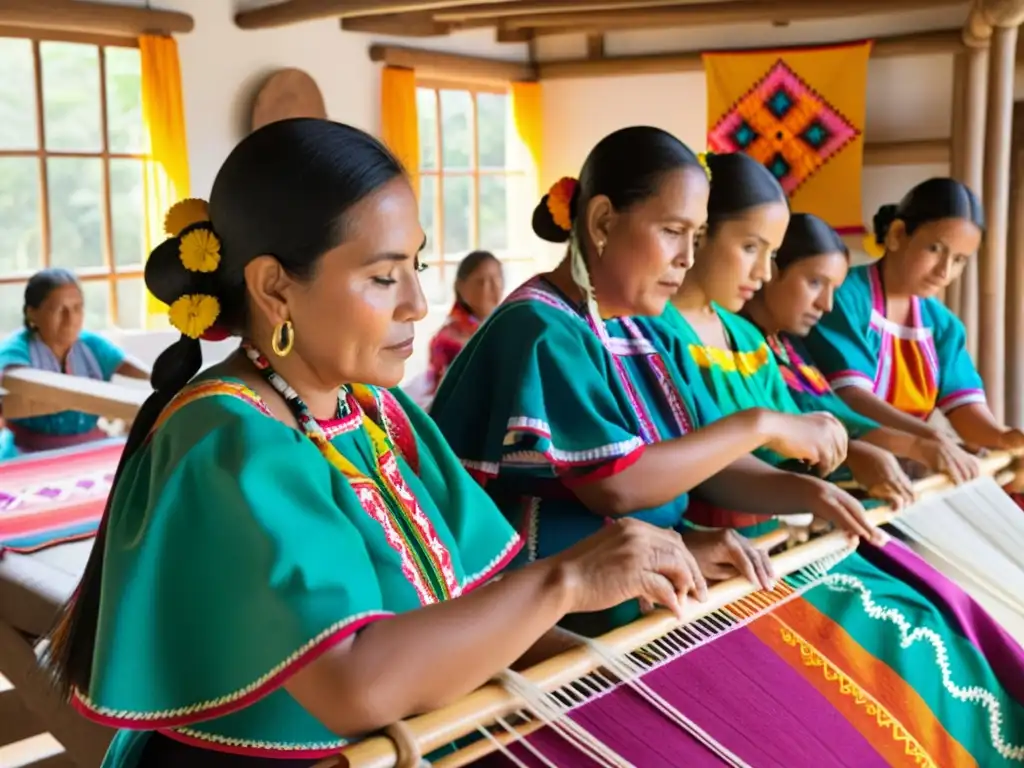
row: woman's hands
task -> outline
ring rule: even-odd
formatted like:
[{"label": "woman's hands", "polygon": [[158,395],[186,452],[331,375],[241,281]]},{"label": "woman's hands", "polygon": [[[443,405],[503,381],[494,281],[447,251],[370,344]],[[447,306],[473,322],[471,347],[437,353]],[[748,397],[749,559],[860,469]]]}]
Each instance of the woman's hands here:
[{"label": "woman's hands", "polygon": [[821,476],[827,476],[846,460],[848,446],[847,431],[831,413],[815,412],[799,415],[780,413],[769,413],[767,431],[769,438],[765,446],[786,458],[804,461],[814,465]]},{"label": "woman's hands", "polygon": [[846,463],[858,484],[869,492],[871,496],[887,501],[894,509],[900,509],[914,502],[914,493],[911,481],[893,454],[863,441],[854,441],[850,443]]},{"label": "woman's hands", "polygon": [[884,534],[870,523],[863,507],[855,498],[835,485],[820,479],[807,476],[795,476],[800,482],[800,505],[807,511],[819,518],[833,523],[839,528],[854,536],[865,539],[878,546],[886,540]]},{"label": "woman's hands", "polygon": [[677,532],[659,528],[632,518],[620,518],[552,559],[552,563],[568,590],[570,601],[569,613],[593,612],[607,609],[634,598],[638,598],[643,606],[662,605],[681,618],[687,596],[691,595],[701,602],[707,599],[707,584],[695,559]]},{"label": "woman's hands", "polygon": [[1018,429],[1012,428],[1007,428],[1000,436],[998,448],[1008,451],[1017,451],[1024,450],[1024,432]]},{"label": "woman's hands", "polygon": [[932,438],[919,438],[916,447],[917,456],[913,457],[931,471],[947,474],[957,485],[977,478],[980,473],[980,465],[978,459],[966,451],[951,437],[939,432]]},{"label": "woman's hands", "polygon": [[761,589],[770,590],[774,588],[777,577],[768,554],[754,545],[745,537],[730,528],[719,530],[699,530],[689,531],[683,534],[683,539],[696,560],[702,574],[709,580],[720,581],[740,575]]}]

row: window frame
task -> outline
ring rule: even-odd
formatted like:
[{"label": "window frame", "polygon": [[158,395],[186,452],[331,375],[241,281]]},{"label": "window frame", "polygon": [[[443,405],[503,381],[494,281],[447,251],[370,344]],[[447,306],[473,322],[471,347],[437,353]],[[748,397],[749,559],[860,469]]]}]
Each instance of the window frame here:
[{"label": "window frame", "polygon": [[[421,256],[422,263],[430,268],[439,270],[438,280],[447,287],[453,284],[457,263],[446,259],[444,247],[444,177],[471,177],[470,247],[467,253],[480,248],[480,180],[483,175],[506,178],[528,178],[528,169],[509,166],[511,147],[506,147],[505,167],[498,169],[480,169],[479,111],[477,98],[479,94],[505,94],[511,100],[510,84],[472,81],[440,77],[416,77],[416,89],[432,90],[433,94],[436,158],[436,168],[424,168],[422,155],[417,173],[421,188],[425,179],[433,179],[435,187],[435,207],[433,219],[434,250]],[[444,165],[443,123],[440,92],[445,90],[467,92],[471,95],[470,154],[470,166],[466,169],[446,169]],[[504,264],[535,264],[536,260],[532,255],[515,253],[516,248],[509,246],[506,251],[496,254]]]},{"label": "window frame", "polygon": [[[111,48],[139,48],[137,38],[50,30],[27,29],[0,25],[0,38],[13,38],[31,41],[34,80],[36,149],[0,149],[0,158],[36,158],[38,162],[40,251],[38,270],[52,266],[52,235],[47,160],[51,158],[101,159],[101,242],[103,265],[98,267],[76,268],[72,271],[81,283],[105,282],[107,286],[107,326],[104,330],[123,328],[118,295],[119,281],[144,278],[144,261],[137,265],[119,268],[116,262],[111,194],[111,161],[124,159],[147,162],[150,158],[149,154],[110,152],[107,82],[107,64],[106,49]],[[46,134],[41,43],[58,42],[92,45],[98,49],[98,64],[101,147],[97,152],[50,150],[46,149]],[[34,271],[0,274],[0,286],[24,283],[33,275]],[[148,232],[149,224],[144,200],[142,229]],[[142,317],[126,327],[131,328],[141,327]]]}]

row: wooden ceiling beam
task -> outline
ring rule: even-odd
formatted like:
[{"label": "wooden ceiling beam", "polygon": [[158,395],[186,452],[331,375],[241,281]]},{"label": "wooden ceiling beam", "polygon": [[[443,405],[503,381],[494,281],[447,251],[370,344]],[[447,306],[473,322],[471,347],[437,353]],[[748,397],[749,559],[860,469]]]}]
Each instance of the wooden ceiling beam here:
[{"label": "wooden ceiling beam", "polygon": [[454,24],[436,20],[428,11],[414,14],[405,13],[381,16],[342,18],[340,22],[342,30],[347,31],[410,37],[426,37],[446,35],[461,28]]},{"label": "wooden ceiling beam", "polygon": [[635,9],[568,13],[542,13],[530,15],[509,15],[496,20],[508,29],[531,28],[539,35],[563,34],[566,29],[586,33],[625,29],[718,26],[745,23],[771,23],[852,17],[899,11],[926,10],[962,4],[962,0],[838,0],[781,0],[774,2],[759,0],[732,0],[728,2],[706,2],[668,8]]},{"label": "wooden ceiling beam", "polygon": [[235,18],[236,25],[243,29],[259,29],[285,26],[301,22],[325,18],[338,18],[349,19],[438,10],[462,5],[505,4],[515,0],[394,0],[287,0],[277,4],[236,13]]},{"label": "wooden ceiling beam", "polygon": [[[698,72],[704,70],[700,51],[693,52],[604,58],[540,62],[536,65],[539,80],[582,78],[681,72]],[[885,58],[901,56],[955,53],[965,49],[960,29],[947,30],[894,36],[875,39],[871,54],[873,58]]]},{"label": "wooden ceiling beam", "polygon": [[659,8],[682,5],[681,0],[535,0],[518,2],[505,6],[487,2],[446,8],[435,11],[434,16],[437,20],[450,21],[460,21],[476,19],[496,19],[522,15],[620,10],[644,8]]},{"label": "wooden ceiling beam", "polygon": [[124,37],[137,37],[143,34],[182,34],[191,32],[194,26],[193,18],[185,13],[77,0],[0,0],[0,25],[35,30],[53,30],[65,32],[77,32]]},{"label": "wooden ceiling beam", "polygon": [[417,74],[429,78],[456,78],[469,81],[506,83],[516,81],[536,81],[538,67],[530,63],[460,55],[385,45],[371,45],[369,54],[372,61],[415,70]]}]

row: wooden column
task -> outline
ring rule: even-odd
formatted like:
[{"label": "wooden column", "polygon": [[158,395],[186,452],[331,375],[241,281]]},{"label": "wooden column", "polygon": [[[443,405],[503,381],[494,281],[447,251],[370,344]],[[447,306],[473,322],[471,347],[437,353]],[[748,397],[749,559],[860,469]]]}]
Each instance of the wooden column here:
[{"label": "wooden column", "polygon": [[[980,196],[983,189],[983,163],[985,152],[985,133],[989,52],[987,47],[973,47],[964,53],[964,113],[962,123],[963,136],[962,147],[963,153],[959,168],[953,167],[953,174]],[[979,268],[978,259],[970,259],[959,281],[959,302],[958,313],[966,328],[968,349],[973,359],[977,362],[979,335]]]},{"label": "wooden column", "polygon": [[1015,56],[1018,28],[1014,26],[995,26],[992,35],[990,50],[983,198],[988,220],[987,233],[979,267],[979,366],[990,405],[997,420],[1003,420],[1005,411],[1005,323],[1009,202],[1010,148],[1011,141]]},{"label": "wooden column", "polygon": [[1006,348],[1006,424],[1020,428],[1024,423],[1024,345],[1024,268],[1024,103],[1016,103],[1013,110],[1013,140],[1011,149],[1008,256],[1009,272],[1007,277]]},{"label": "wooden column", "polygon": [[[966,119],[965,111],[968,58],[966,52],[953,55],[953,74],[951,100],[950,146],[950,174],[953,178],[963,181],[963,172],[965,149],[965,132],[964,127]],[[940,298],[954,314],[960,316],[962,311],[961,291],[962,281],[958,279],[948,287]]]}]

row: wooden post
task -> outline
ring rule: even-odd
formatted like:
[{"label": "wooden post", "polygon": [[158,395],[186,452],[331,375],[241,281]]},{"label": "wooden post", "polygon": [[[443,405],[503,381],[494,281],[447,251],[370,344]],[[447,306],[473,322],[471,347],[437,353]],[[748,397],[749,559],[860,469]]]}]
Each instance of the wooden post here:
[{"label": "wooden post", "polygon": [[[950,143],[950,176],[964,182],[965,143],[966,101],[968,58],[966,53],[959,53],[954,56],[951,108]],[[941,298],[950,310],[959,316],[962,312],[961,291],[962,281],[958,279],[948,287]]]},{"label": "wooden post", "polygon": [[1024,334],[1024,230],[1024,103],[1015,104],[1013,111],[1013,140],[1011,150],[1008,258],[1009,270],[1007,277],[1006,350],[1006,424],[1020,428],[1024,423]]},{"label": "wooden post", "polygon": [[[973,47],[964,53],[966,60],[964,106],[962,181],[980,196],[983,188],[983,164],[985,153],[985,132],[989,52],[987,47]],[[960,279],[960,317],[966,328],[968,350],[974,360],[978,361],[979,337],[979,259],[970,259]]]},{"label": "wooden post", "polygon": [[980,298],[979,315],[979,366],[991,409],[997,420],[1002,421],[1005,413],[1005,324],[1007,261],[1009,174],[1016,44],[1019,29],[1015,26],[996,26],[993,31],[990,51],[983,196],[988,222],[986,238],[979,267]]}]

